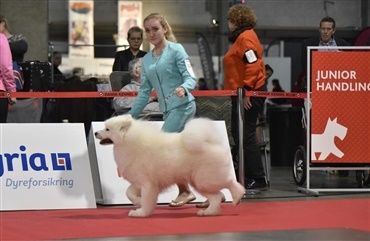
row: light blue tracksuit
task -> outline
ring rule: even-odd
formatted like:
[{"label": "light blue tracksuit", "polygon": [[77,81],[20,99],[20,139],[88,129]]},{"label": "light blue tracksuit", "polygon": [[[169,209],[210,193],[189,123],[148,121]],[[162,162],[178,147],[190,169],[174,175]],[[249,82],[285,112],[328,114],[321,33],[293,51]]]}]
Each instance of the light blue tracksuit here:
[{"label": "light blue tracksuit", "polygon": [[[168,132],[178,132],[182,131],[187,121],[194,117],[196,109],[195,104],[194,97],[190,92],[196,85],[195,77],[187,54],[181,44],[168,41],[166,46],[163,51],[161,56],[157,57],[153,57],[153,51],[148,52],[143,58],[141,77],[141,86],[139,92],[131,109],[128,113],[137,118],[147,103],[153,88],[157,95],[160,109],[163,113],[163,117],[165,122],[161,130]],[[182,98],[177,97],[173,90],[181,86],[186,90],[186,96]]]}]

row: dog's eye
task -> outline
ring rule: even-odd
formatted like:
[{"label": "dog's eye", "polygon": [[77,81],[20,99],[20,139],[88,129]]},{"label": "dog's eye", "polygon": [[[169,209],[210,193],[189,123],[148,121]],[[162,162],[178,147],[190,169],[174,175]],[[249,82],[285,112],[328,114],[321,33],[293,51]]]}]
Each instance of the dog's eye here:
[{"label": "dog's eye", "polygon": [[104,129],[107,131],[110,131],[109,128]]}]

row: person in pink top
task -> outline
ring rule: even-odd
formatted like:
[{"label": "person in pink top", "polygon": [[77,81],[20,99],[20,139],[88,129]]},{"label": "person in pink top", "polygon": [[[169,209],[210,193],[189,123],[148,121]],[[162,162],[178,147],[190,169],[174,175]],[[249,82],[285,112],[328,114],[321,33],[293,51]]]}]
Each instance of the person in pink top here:
[{"label": "person in pink top", "polygon": [[[13,73],[12,56],[7,38],[4,34],[0,33],[0,92],[16,92],[16,86]],[[8,111],[8,103],[12,105],[16,103],[16,98],[0,98],[0,123],[6,123]]]}]

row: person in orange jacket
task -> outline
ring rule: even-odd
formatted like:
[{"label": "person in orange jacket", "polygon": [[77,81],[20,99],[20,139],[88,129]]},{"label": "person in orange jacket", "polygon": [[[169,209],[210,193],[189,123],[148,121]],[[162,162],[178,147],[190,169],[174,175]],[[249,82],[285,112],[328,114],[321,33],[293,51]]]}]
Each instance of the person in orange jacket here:
[{"label": "person in orange jacket", "polygon": [[[247,91],[267,91],[265,65],[263,59],[263,49],[258,37],[254,30],[257,20],[256,16],[252,8],[242,5],[233,5],[228,12],[228,24],[230,32],[229,39],[233,44],[224,57],[224,88],[227,90],[235,90],[242,86]],[[263,107],[266,98],[260,97],[244,96],[244,130],[243,134],[244,144],[244,160],[239,160],[237,148],[239,146],[237,101],[237,97],[232,97],[232,133],[235,143],[233,150],[233,154],[234,162],[244,161],[245,185],[246,190],[250,189],[267,190],[267,182],[259,146],[256,137],[256,125],[258,116]]]}]

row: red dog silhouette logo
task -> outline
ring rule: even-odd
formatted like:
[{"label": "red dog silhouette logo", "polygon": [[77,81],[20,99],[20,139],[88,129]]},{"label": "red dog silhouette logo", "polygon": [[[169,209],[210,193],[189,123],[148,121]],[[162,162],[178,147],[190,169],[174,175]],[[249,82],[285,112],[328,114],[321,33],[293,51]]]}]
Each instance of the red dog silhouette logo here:
[{"label": "red dog silhouette logo", "polygon": [[[336,117],[333,121],[329,118],[324,131],[322,134],[312,134],[312,139],[311,156],[312,160],[325,160],[330,154],[333,154],[339,158],[342,158],[344,154],[335,144],[334,140],[336,136],[342,140],[343,140],[347,134],[348,128],[338,123]],[[315,154],[317,153],[321,153],[318,159]]]}]

